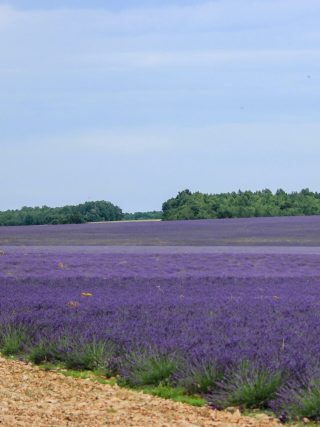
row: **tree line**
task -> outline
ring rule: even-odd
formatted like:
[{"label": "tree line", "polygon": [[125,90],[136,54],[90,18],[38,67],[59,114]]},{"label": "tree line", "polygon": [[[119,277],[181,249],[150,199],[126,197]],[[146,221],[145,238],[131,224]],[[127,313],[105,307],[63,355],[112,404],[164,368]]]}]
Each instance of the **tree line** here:
[{"label": "tree line", "polygon": [[280,189],[273,193],[268,189],[254,192],[250,191],[241,191],[228,193],[214,194],[206,194],[199,192],[193,193],[187,189],[178,193],[176,197],[170,199],[163,203],[163,220],[175,220],[184,219],[188,220],[197,219],[224,218],[258,217],[312,215],[320,215],[320,194],[316,192],[312,192],[308,189],[304,189],[299,192],[286,193],[284,190]]},{"label": "tree line", "polygon": [[107,201],[93,201],[75,205],[69,205],[54,208],[46,206],[38,207],[25,207],[15,210],[8,210],[0,212],[0,226],[23,225],[63,224],[77,224],[91,222],[133,220],[161,219],[162,215],[162,211],[139,212],[131,213],[123,213],[121,208]]},{"label": "tree line", "polygon": [[142,212],[128,213],[124,213],[123,218],[125,220],[155,220],[162,219],[162,211],[150,211],[148,212]]},{"label": "tree line", "polygon": [[274,216],[320,215],[320,193],[312,192],[308,189],[304,189],[299,192],[286,193],[282,188],[273,193],[268,189],[254,192],[250,191],[243,191],[215,194],[207,194],[199,192],[192,192],[187,189],[178,193],[176,197],[171,198],[162,204],[162,211],[137,212],[133,213],[123,213],[121,208],[107,201],[86,202],[82,204],[52,208],[47,206],[37,207],[24,207],[20,209],[0,212],[0,225],[30,225],[79,223],[124,220],[149,220],[153,219],[172,220],[185,220],[219,218],[263,217]]},{"label": "tree line", "polygon": [[0,212],[0,225],[31,225],[76,223],[76,224],[88,222],[121,220],[124,217],[121,209],[110,202],[104,201],[96,201],[94,202],[87,202],[77,205],[69,205],[61,207],[52,208],[47,206],[37,207],[24,207],[18,210],[9,210]]}]

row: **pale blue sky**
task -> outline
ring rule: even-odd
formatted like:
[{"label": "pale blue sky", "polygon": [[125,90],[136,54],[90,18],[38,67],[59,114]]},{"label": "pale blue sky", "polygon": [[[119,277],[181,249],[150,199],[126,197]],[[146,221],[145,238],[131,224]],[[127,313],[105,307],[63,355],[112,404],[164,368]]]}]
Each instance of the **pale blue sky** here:
[{"label": "pale blue sky", "polygon": [[221,192],[242,189],[284,188],[288,192],[306,187],[319,191],[320,127],[320,0],[236,0],[194,1],[144,0],[0,0],[0,166],[2,181],[0,196],[0,209],[39,205],[56,206],[103,199],[112,201],[127,211],[160,209],[162,202],[185,188],[207,192]]}]

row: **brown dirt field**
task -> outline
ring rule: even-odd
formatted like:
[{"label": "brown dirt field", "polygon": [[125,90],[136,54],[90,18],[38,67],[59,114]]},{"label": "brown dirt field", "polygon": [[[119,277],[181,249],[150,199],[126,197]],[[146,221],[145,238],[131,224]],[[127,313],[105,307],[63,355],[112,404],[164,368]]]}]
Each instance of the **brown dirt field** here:
[{"label": "brown dirt field", "polygon": [[268,418],[263,415],[258,419],[241,416],[237,409],[234,413],[214,411],[208,408],[198,408],[187,405],[166,400],[114,386],[94,383],[89,379],[84,380],[67,377],[55,372],[47,372],[39,368],[23,362],[5,359],[0,357],[0,426],[17,427],[38,427],[42,426],[53,427],[75,426],[96,427],[100,426],[141,427],[204,427],[208,426],[225,427],[234,426],[271,427],[280,425],[276,420]]}]

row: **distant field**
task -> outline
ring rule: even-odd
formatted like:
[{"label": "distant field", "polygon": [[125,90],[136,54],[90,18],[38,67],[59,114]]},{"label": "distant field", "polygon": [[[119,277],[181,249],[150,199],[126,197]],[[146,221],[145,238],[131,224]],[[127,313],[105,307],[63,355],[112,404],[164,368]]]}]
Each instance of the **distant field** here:
[{"label": "distant field", "polygon": [[8,354],[26,355],[38,363],[42,361],[62,362],[74,368],[91,369],[102,368],[110,375],[117,374],[123,383],[132,386],[178,387],[188,394],[201,393],[213,407],[236,406],[274,410],[282,419],[307,416],[320,420],[320,404],[310,411],[320,392],[320,216],[166,222],[110,223],[101,224],[12,227],[0,227],[0,350]]},{"label": "distant field", "polygon": [[167,222],[157,221],[95,223],[75,225],[55,225],[4,227],[0,227],[0,246],[8,245],[47,246],[178,246],[320,246],[320,216],[309,216],[307,217],[284,217],[212,220],[178,221]]}]

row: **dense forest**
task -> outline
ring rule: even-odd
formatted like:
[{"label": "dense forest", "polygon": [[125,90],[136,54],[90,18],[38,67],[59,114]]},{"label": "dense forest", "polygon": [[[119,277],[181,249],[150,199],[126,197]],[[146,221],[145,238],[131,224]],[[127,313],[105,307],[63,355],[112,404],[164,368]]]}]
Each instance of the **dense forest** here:
[{"label": "dense forest", "polygon": [[281,216],[314,215],[320,215],[320,194],[309,191],[309,189],[304,189],[299,192],[286,193],[284,190],[280,189],[273,193],[266,188],[265,190],[253,192],[249,191],[241,191],[229,193],[215,194],[205,194],[186,190],[179,192],[177,196],[163,203],[163,220],[194,219],[219,218],[256,217]]},{"label": "dense forest", "polygon": [[0,225],[29,225],[52,224],[80,223],[100,221],[107,221],[120,220],[124,217],[121,209],[110,202],[102,201],[96,201],[94,202],[87,202],[77,205],[52,208],[46,206],[40,207],[24,207],[19,210],[8,210],[0,213]]}]

